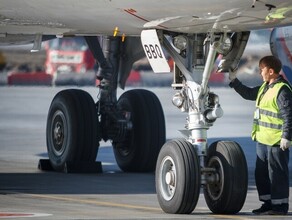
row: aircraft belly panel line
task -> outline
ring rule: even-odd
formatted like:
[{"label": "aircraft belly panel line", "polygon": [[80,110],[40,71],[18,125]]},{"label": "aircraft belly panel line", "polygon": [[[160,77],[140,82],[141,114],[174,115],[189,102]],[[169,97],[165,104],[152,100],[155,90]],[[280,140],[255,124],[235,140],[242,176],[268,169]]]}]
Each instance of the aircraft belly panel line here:
[{"label": "aircraft belly panel line", "polygon": [[[205,33],[211,30],[215,21],[218,21],[218,31],[246,31],[263,28],[270,28],[276,25],[279,26],[292,25],[292,19],[289,15],[292,9],[290,0],[284,0],[280,2],[274,1],[272,6],[256,0],[256,5],[249,1],[243,1],[237,0],[224,2],[220,1],[211,0],[207,2],[183,0],[179,2],[173,1],[143,1],[135,2],[123,0],[118,2],[96,1],[88,1],[79,2],[75,0],[70,3],[44,0],[40,3],[34,0],[9,2],[9,0],[3,0],[1,4],[0,14],[1,34],[29,34],[42,33],[45,35],[110,35],[114,27],[118,27],[124,34],[128,35],[138,36],[143,28],[152,28],[179,32],[184,33]],[[61,7],[51,7],[58,4]],[[110,14],[112,20],[107,19]]]}]

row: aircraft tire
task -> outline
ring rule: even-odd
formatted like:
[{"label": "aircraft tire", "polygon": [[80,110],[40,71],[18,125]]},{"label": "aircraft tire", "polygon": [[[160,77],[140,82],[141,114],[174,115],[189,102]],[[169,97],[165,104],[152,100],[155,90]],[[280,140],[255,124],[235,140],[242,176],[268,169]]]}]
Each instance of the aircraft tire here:
[{"label": "aircraft tire", "polygon": [[165,141],[165,122],[163,110],[159,100],[155,94],[149,91],[141,89],[133,89],[135,90],[130,90],[122,94],[119,99],[117,104],[119,109],[130,112],[133,129],[129,131],[124,141],[113,141],[114,153],[117,163],[121,170],[128,172],[153,172],[155,169],[156,161],[160,150]]},{"label": "aircraft tire", "polygon": [[160,152],[158,157],[156,169],[155,178],[157,196],[160,206],[164,212],[174,214],[188,214],[193,211],[197,204],[200,192],[201,177],[199,159],[196,151],[190,143],[183,139],[176,139],[165,143]]},{"label": "aircraft tire", "polygon": [[204,196],[207,204],[209,208],[213,213],[218,214],[235,214],[239,212],[244,204],[246,197],[247,193],[248,181],[248,173],[246,159],[244,154],[239,144],[235,142],[231,141],[218,141],[211,144],[208,150],[208,154],[206,162],[208,168],[216,168],[216,172],[220,180],[215,182],[206,184],[204,188]]},{"label": "aircraft tire", "polygon": [[93,162],[95,161],[99,145],[97,136],[98,122],[95,103],[90,95],[85,91],[74,89],[69,89],[58,92],[52,102],[48,113],[46,135],[48,153],[51,165],[56,170],[66,172],[66,163],[69,162],[74,164],[78,164],[78,162]]}]

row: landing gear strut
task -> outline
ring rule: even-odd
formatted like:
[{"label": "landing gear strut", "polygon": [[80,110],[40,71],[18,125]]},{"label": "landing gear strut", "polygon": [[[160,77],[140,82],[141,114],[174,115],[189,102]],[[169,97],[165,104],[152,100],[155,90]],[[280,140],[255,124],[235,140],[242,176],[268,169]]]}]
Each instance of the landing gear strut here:
[{"label": "landing gear strut", "polygon": [[[209,91],[208,82],[216,57],[218,53],[223,54],[222,62],[220,63],[219,70],[223,71],[234,70],[237,66],[250,33],[240,33],[232,34],[224,33],[205,35],[199,34],[191,35],[185,35],[171,34],[167,37],[159,31],[158,36],[167,51],[173,58],[176,64],[175,68],[173,88],[177,91],[173,98],[173,104],[181,110],[188,113],[187,122],[185,126],[186,130],[182,132],[186,140],[173,140],[166,143],[162,148],[158,158],[156,170],[156,188],[158,200],[161,207],[165,212],[170,213],[186,214],[192,212],[196,205],[198,198],[201,185],[203,188],[206,201],[208,206],[213,213],[220,214],[234,214],[240,211],[244,203],[247,192],[247,167],[244,153],[241,148],[237,143],[228,141],[219,141],[212,144],[208,147],[207,140],[207,131],[219,117],[223,116],[223,111],[219,103],[219,99],[217,95]],[[169,39],[173,39],[171,43]]]}]

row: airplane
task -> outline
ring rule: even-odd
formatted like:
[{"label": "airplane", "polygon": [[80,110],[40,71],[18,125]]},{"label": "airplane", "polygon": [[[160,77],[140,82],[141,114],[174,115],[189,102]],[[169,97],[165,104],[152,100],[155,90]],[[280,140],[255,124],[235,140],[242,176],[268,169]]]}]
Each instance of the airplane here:
[{"label": "airplane", "polygon": [[272,54],[279,58],[281,60],[282,64],[282,69],[288,81],[292,84],[292,27],[290,26],[286,26],[288,27],[284,27],[274,28],[271,33],[270,38],[270,46]]},{"label": "airplane", "polygon": [[[34,43],[31,52],[38,51],[42,41],[57,37],[76,36],[84,37],[99,67],[97,78],[101,81],[98,93],[98,100],[95,104],[90,94],[78,89],[68,89],[58,92],[52,101],[48,114],[46,136],[49,161],[54,170],[63,172],[94,165],[100,140],[111,141],[118,166],[125,172],[155,172],[155,182],[158,201],[163,211],[167,213],[188,214],[194,210],[202,187],[207,205],[212,212],[218,214],[234,214],[240,211],[246,199],[248,178],[245,155],[238,143],[231,141],[218,141],[208,144],[207,131],[223,113],[218,96],[209,89],[208,82],[216,57],[220,54],[223,60],[218,67],[218,71],[225,72],[236,69],[249,38],[250,31],[255,30],[288,26],[292,25],[292,8],[290,0],[235,0],[231,1],[221,0],[200,1],[196,0],[163,0],[159,1],[97,0],[72,1],[48,0],[2,0],[0,10],[0,44]],[[171,140],[165,143],[165,121],[162,106],[154,93],[144,89],[135,89],[126,91],[117,99],[117,87],[124,88],[128,76],[133,63],[146,55],[154,72],[168,72],[169,68],[164,54],[164,50],[172,57],[175,63],[172,87],[175,91],[172,102],[183,112],[187,113],[185,129],[181,131],[183,138]]]}]

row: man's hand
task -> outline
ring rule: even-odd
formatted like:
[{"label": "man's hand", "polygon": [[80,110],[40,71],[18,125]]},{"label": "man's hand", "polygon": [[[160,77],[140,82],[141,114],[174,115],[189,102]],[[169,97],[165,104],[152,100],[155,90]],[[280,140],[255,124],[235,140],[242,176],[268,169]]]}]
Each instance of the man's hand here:
[{"label": "man's hand", "polygon": [[230,81],[233,81],[236,77],[237,71],[235,71],[229,70],[229,77]]},{"label": "man's hand", "polygon": [[290,147],[291,145],[291,141],[284,138],[281,138],[280,147],[283,151],[284,151]]}]

